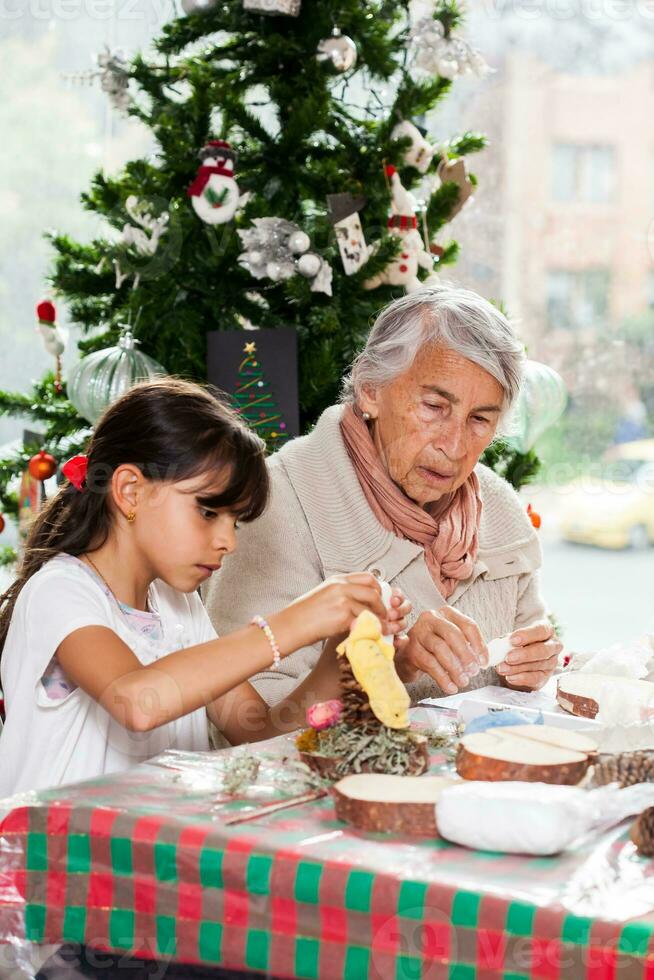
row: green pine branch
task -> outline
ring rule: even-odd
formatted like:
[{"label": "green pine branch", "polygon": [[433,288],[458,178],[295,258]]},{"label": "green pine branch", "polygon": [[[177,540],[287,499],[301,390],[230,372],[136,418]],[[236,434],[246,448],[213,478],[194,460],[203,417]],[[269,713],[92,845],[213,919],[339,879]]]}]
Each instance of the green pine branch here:
[{"label": "green pine branch", "polygon": [[515,449],[507,439],[497,438],[488,448],[481,458],[481,462],[488,466],[504,478],[517,490],[521,487],[533,481],[540,469],[540,461],[533,449],[524,454]]},{"label": "green pine branch", "polygon": [[[394,163],[407,190],[418,188],[423,176],[403,162],[409,142],[390,139],[399,120],[415,120],[438,109],[454,84],[446,78],[415,79],[408,64],[406,4],[391,0],[340,0],[338,7],[303,0],[299,18],[256,15],[244,10],[242,0],[220,0],[210,9],[177,18],[163,28],[152,52],[136,54],[128,67],[135,99],[129,113],[150,127],[157,151],[147,158],[131,160],[118,175],[97,174],[81,195],[81,204],[106,225],[93,240],[81,243],[62,231],[49,236],[54,255],[50,281],[83,336],[78,345],[81,356],[116,344],[122,323],[136,323],[141,349],[177,376],[205,380],[207,333],[218,329],[239,329],[245,319],[262,328],[293,327],[298,335],[301,425],[305,431],[338,395],[341,378],[364,342],[374,314],[402,292],[396,287],[365,288],[366,281],[380,273],[399,252],[403,243],[387,231],[390,197],[383,164]],[[243,246],[238,235],[255,218],[276,215],[298,223],[333,270],[333,296],[311,291],[311,282],[298,275],[286,281],[256,280],[237,262]],[[248,202],[232,221],[210,227],[198,218],[186,191],[199,169],[198,151],[210,138],[228,138],[238,155],[235,174],[241,193],[249,192]],[[0,413],[32,420],[43,433],[43,446],[59,460],[83,446],[89,428],[62,394],[55,398],[51,375],[27,393],[0,392]],[[360,219],[372,254],[356,274],[346,277],[326,209],[326,195],[342,192],[366,196]],[[354,98],[350,77],[334,75],[314,57],[320,40],[328,38],[335,23],[357,43],[358,68],[364,70],[369,99]],[[155,256],[140,255],[116,236],[130,220],[125,204],[131,194],[157,214],[168,211],[170,219]],[[432,237],[449,222],[460,195],[457,185],[448,181],[436,189],[427,205],[427,224]],[[517,484],[535,474],[536,458],[507,448],[489,450],[491,465]],[[0,501],[5,508],[18,507],[11,488],[29,460],[28,450],[0,463]],[[480,152],[487,143],[482,133],[464,132],[447,141],[449,158]],[[448,34],[461,28],[462,14],[458,0],[440,0],[435,13]],[[457,261],[458,244],[449,240],[438,267]],[[396,90],[390,106],[381,91],[384,87]],[[128,278],[117,287],[115,263]]]},{"label": "green pine branch", "polygon": [[488,144],[488,139],[482,134],[469,131],[448,141],[448,147],[451,154],[455,157],[465,156],[467,154],[479,152],[485,148]]},{"label": "green pine branch", "polygon": [[0,567],[6,567],[15,565],[19,559],[18,552],[12,546],[4,546],[0,548]]}]

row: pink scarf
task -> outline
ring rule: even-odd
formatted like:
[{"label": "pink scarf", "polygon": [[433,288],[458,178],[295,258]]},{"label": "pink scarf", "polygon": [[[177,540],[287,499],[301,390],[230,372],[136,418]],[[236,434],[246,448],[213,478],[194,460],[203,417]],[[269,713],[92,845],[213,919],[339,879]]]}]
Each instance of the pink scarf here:
[{"label": "pink scarf", "polygon": [[462,486],[455,491],[445,511],[436,518],[409,498],[391,479],[381,462],[367,425],[355,412],[351,406],[346,406],[341,421],[341,430],[347,450],[368,503],[379,522],[398,536],[423,546],[428,569],[435,584],[444,598],[449,598],[458,582],[471,576],[478,549],[478,533],[482,504],[479,494],[479,481],[474,471]]}]

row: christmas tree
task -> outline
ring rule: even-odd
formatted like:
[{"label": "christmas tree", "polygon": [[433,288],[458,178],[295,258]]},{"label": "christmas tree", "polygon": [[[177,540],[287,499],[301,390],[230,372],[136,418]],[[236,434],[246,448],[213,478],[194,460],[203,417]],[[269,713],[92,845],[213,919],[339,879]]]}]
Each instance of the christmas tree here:
[{"label": "christmas tree", "polygon": [[277,408],[257,355],[256,341],[244,344],[244,358],[239,366],[238,377],[238,385],[234,394],[235,406],[245,420],[266,442],[269,447],[278,448],[288,440],[287,425]]},{"label": "christmas tree", "polygon": [[[81,356],[115,346],[126,324],[131,324],[142,351],[171,373],[199,380],[206,378],[207,331],[292,327],[298,335],[300,420],[304,431],[337,396],[343,374],[364,341],[376,311],[457,258],[457,244],[449,239],[446,226],[477,186],[465,159],[485,146],[484,136],[466,131],[436,147],[414,126],[446,96],[458,74],[484,74],[483,57],[466,43],[457,0],[405,3],[393,0],[342,0],[336,5],[297,0],[183,0],[186,15],[168,24],[154,43],[152,58],[138,55],[128,62],[106,55],[102,67],[102,85],[115,107],[150,127],[158,147],[155,156],[131,161],[117,177],[99,173],[82,197],[83,206],[104,219],[105,235],[83,244],[62,233],[50,236],[55,255],[51,287],[82,331]],[[83,449],[92,419],[75,408],[73,387],[49,374],[28,393],[0,393],[0,413],[26,418],[43,435],[40,447],[60,461]],[[31,445],[0,462],[0,512],[17,514],[16,483],[36,449]],[[536,458],[518,456],[506,446],[496,458],[517,484],[533,473]],[[58,342],[46,317],[42,336],[54,355]]]}]

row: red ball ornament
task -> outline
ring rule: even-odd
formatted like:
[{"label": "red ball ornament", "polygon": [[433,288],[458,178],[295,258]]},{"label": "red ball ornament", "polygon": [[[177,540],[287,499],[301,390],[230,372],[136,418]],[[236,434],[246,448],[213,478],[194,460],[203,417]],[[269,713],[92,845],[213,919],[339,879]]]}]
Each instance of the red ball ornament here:
[{"label": "red ball ornament", "polygon": [[530,503],[527,508],[527,513],[531,521],[532,525],[535,529],[539,529],[541,527],[542,521],[540,514],[534,510],[533,511],[532,507]]},{"label": "red ball ornament", "polygon": [[6,524],[5,520],[2,514],[0,514],[0,534],[4,531]]},{"label": "red ball ornament", "polygon": [[36,480],[43,481],[50,478],[56,473],[57,467],[57,461],[52,455],[42,450],[31,458],[28,467],[30,475]]},{"label": "red ball ornament", "polygon": [[47,300],[39,303],[36,308],[37,317],[39,321],[51,324],[55,323],[56,319],[56,312],[54,304],[51,301]]}]

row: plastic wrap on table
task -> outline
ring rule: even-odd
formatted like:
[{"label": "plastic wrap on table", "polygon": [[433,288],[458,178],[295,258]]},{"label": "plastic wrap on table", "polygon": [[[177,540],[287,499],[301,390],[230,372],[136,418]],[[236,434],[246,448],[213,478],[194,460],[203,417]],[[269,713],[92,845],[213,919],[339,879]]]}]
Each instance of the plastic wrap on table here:
[{"label": "plastic wrap on table", "polygon": [[[267,972],[273,976],[318,976],[323,980],[348,976],[402,976],[398,959],[428,978],[436,964],[478,967],[482,943],[499,972],[528,974],[531,968],[518,962],[517,940],[536,949],[554,940],[576,962],[592,954],[595,960],[643,977],[654,932],[654,864],[636,855],[626,824],[587,838],[561,856],[534,858],[470,850],[439,839],[397,838],[362,834],[337,821],[329,795],[229,825],[232,817],[256,815],[257,808],[285,799],[301,785],[291,763],[296,757],[293,737],[283,737],[254,747],[261,761],[256,780],[233,797],[224,792],[224,778],[244,749],[204,754],[171,751],[132,770],[56,790],[24,794],[2,803],[6,813],[0,825],[0,977],[4,980],[34,980],[48,944],[81,943],[134,956]],[[433,755],[433,772],[443,770],[444,756]]]}]

